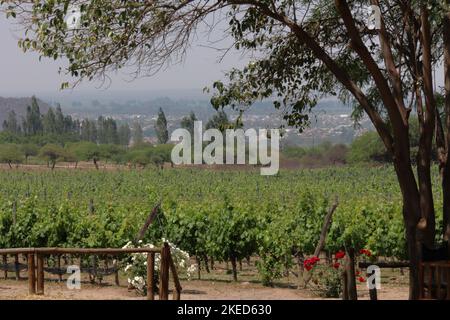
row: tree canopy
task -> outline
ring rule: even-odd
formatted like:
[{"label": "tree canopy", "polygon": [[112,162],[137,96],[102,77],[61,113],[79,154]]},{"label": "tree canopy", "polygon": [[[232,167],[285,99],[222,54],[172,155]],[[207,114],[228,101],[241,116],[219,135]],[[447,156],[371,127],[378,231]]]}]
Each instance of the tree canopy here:
[{"label": "tree canopy", "polygon": [[[18,17],[27,32],[18,44],[26,51],[35,50],[45,57],[66,58],[68,62],[68,72],[78,80],[105,79],[108,72],[126,67],[134,67],[137,73],[151,75],[169,63],[183,58],[199,26],[212,15],[218,15],[229,21],[228,34],[232,37],[235,49],[252,52],[254,58],[244,68],[230,70],[227,81],[213,83],[214,93],[211,103],[217,108],[230,105],[239,108],[265,98],[272,99],[276,108],[281,109],[288,124],[302,128],[309,123],[308,113],[322,96],[336,95],[354,106],[354,118],[368,115],[393,161],[403,199],[405,224],[408,242],[408,252],[411,263],[411,298],[418,296],[418,240],[429,246],[434,244],[436,229],[435,214],[430,171],[433,140],[435,139],[442,178],[444,230],[439,230],[446,240],[450,240],[450,117],[450,0],[391,0],[385,1],[305,0],[245,0],[121,1],[71,1],[65,0],[43,1],[0,0],[9,16]],[[439,117],[435,98],[433,69],[440,63],[445,65],[445,127]],[[420,134],[417,155],[417,168],[413,167],[411,160],[409,121],[412,111],[416,112]],[[69,29],[64,19],[70,4],[80,5],[81,21],[79,26]],[[376,28],[369,28],[367,5],[378,6],[381,13]],[[23,130],[41,130],[34,127]]]}]

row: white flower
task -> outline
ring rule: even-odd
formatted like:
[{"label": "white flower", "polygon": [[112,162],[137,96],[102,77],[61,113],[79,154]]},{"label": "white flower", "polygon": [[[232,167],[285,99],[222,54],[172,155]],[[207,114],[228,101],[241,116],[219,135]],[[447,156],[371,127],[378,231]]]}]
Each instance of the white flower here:
[{"label": "white flower", "polygon": [[130,241],[128,242],[127,243],[127,244],[121,248],[124,249],[131,248],[132,246],[132,242]]}]

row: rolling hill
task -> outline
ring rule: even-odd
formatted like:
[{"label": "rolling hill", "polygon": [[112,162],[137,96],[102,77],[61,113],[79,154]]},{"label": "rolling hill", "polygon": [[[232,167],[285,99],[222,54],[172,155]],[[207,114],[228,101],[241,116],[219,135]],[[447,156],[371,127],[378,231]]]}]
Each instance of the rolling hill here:
[{"label": "rolling hill", "polygon": [[[31,97],[19,98],[8,98],[0,97],[0,131],[2,130],[2,126],[3,122],[7,118],[9,111],[13,110],[16,112],[19,123],[21,123],[21,119],[25,116],[26,112],[27,106],[31,105]],[[40,109],[41,114],[45,114],[50,107],[48,104],[38,99],[38,102]]]}]

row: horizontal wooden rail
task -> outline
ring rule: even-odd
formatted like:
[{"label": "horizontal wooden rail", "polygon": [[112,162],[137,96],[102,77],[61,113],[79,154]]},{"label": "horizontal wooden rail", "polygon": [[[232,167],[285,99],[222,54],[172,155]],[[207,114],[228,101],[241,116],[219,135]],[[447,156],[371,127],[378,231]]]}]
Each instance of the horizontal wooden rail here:
[{"label": "horizontal wooden rail", "polygon": [[26,254],[41,253],[39,254],[49,255],[72,254],[76,255],[77,254],[114,255],[117,254],[142,253],[160,253],[161,249],[157,248],[90,248],[86,249],[82,248],[12,248],[10,249],[0,249],[0,255]]},{"label": "horizontal wooden rail", "polygon": [[410,267],[410,263],[407,261],[400,261],[396,262],[359,262],[358,265],[360,269],[366,269],[370,266],[373,265],[377,266],[382,269],[385,268],[408,268]]},{"label": "horizontal wooden rail", "polygon": [[0,255],[6,256],[9,255],[26,255],[28,260],[28,272],[29,294],[44,294],[44,274],[45,270],[44,263],[44,256],[49,255],[62,255],[66,254],[73,255],[116,255],[138,253],[147,254],[147,299],[154,300],[154,293],[156,288],[154,278],[155,253],[161,255],[160,264],[160,292],[159,296],[161,300],[168,300],[169,275],[169,271],[173,273],[175,287],[174,292],[174,299],[179,300],[182,288],[180,284],[175,266],[172,259],[169,245],[166,242],[162,248],[55,248],[16,248],[0,249]]}]

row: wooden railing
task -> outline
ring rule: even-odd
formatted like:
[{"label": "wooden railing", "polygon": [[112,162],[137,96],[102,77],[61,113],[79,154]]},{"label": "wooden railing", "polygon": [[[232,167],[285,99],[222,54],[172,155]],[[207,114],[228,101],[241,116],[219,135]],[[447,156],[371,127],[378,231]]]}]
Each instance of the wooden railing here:
[{"label": "wooden railing", "polygon": [[[174,281],[173,300],[180,300],[182,288],[178,276],[177,271],[172,258],[169,245],[165,243],[162,248],[125,248],[121,249],[107,248],[90,249],[76,248],[26,248],[0,249],[0,255],[6,256],[11,255],[16,257],[19,255],[25,255],[27,259],[28,280],[29,294],[33,294],[44,295],[44,257],[51,255],[59,256],[64,255],[101,255],[103,256],[112,255],[116,256],[125,254],[140,253],[147,254],[147,300],[154,300],[156,285],[154,280],[155,264],[155,254],[161,254],[160,266],[159,296],[160,300],[169,300],[169,280],[171,271]],[[5,278],[8,273],[5,269]]]},{"label": "wooden railing", "polygon": [[420,281],[419,279],[420,291],[420,299],[435,300],[450,300],[450,261],[434,261],[432,262],[421,262],[419,269],[419,273]]}]

